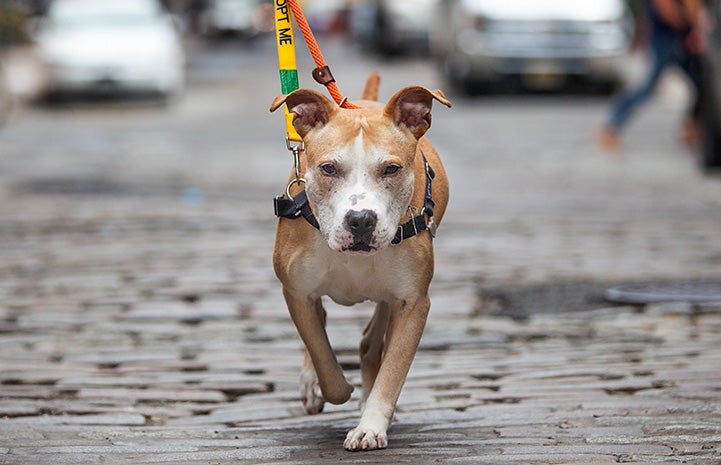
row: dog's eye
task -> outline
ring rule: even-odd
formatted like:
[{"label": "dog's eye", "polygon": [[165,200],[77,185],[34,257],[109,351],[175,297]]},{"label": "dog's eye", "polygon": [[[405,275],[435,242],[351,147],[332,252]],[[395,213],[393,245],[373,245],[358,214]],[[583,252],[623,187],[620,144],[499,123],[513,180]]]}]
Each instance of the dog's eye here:
[{"label": "dog's eye", "polygon": [[330,163],[325,163],[319,166],[322,173],[323,174],[329,176],[337,176],[338,172],[334,164]]},{"label": "dog's eye", "polygon": [[384,177],[392,176],[397,174],[402,168],[400,165],[394,164],[390,164],[384,169],[383,174]]}]

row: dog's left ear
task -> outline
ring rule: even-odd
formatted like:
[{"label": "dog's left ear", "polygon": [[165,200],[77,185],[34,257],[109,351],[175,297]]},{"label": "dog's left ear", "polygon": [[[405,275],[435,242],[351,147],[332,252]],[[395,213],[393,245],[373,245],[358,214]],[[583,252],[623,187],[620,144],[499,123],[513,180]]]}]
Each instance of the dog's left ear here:
[{"label": "dog's left ear", "polygon": [[444,94],[439,90],[432,91],[420,86],[413,86],[404,88],[395,94],[387,103],[384,112],[388,116],[393,119],[396,124],[408,128],[413,135],[418,139],[423,136],[430,127],[431,123],[431,110],[433,98],[437,100],[448,107],[451,107],[451,102],[447,100]]},{"label": "dog's left ear", "polygon": [[269,111],[274,111],[284,103],[288,105],[288,111],[294,114],[293,125],[300,136],[303,137],[311,130],[315,128],[326,124],[331,116],[337,109],[330,100],[321,94],[315,91],[307,89],[300,89],[286,95],[280,95],[273,100]]}]

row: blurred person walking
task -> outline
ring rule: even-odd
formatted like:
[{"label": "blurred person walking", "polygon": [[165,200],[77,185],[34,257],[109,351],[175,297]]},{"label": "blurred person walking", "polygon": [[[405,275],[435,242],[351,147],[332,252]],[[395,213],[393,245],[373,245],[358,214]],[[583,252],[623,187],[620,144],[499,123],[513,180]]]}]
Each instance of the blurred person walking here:
[{"label": "blurred person walking", "polygon": [[614,99],[611,105],[608,120],[598,133],[598,142],[601,148],[609,152],[619,151],[621,144],[620,135],[628,121],[638,108],[652,96],[665,70],[669,69],[672,65],[676,65],[683,70],[691,82],[695,95],[683,124],[682,139],[693,146],[698,141],[698,119],[701,101],[699,96],[700,82],[700,65],[699,56],[703,46],[703,36],[700,30],[701,13],[703,8],[702,0],[647,0],[646,19],[650,35],[649,40],[651,56],[651,64],[643,81],[637,86],[623,92]]}]

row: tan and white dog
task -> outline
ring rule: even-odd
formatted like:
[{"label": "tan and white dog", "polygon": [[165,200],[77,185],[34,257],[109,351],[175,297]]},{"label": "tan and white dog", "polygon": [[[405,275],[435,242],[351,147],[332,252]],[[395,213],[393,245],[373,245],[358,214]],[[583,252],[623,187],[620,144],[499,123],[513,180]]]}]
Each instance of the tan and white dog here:
[{"label": "tan and white dog", "polygon": [[[362,374],[361,418],[359,425],[347,434],[343,447],[352,451],[387,448],[387,432],[396,404],[422,335],[430,306],[428,290],[434,271],[433,235],[444,214],[448,198],[448,180],[437,153],[424,136],[431,123],[431,106],[434,99],[450,107],[450,103],[441,92],[419,87],[407,87],[397,93],[384,105],[376,102],[379,78],[374,74],[368,80],[359,109],[343,109],[318,92],[302,89],[277,97],[269,108],[274,111],[285,103],[294,115],[293,124],[305,143],[300,159],[300,172],[304,173],[305,185],[292,184],[292,198],[276,199],[295,211],[281,216],[278,224],[273,261],[291,317],[306,347],[306,353],[300,377],[302,401],[308,413],[321,413],[325,401],[335,404],[345,403],[350,397],[353,387],[346,379],[338,363],[325,330],[326,314],[320,298],[325,295],[343,306],[370,300],[377,303],[374,314],[363,333],[360,345],[360,363]],[[307,196],[307,204],[300,207],[298,198]]]}]

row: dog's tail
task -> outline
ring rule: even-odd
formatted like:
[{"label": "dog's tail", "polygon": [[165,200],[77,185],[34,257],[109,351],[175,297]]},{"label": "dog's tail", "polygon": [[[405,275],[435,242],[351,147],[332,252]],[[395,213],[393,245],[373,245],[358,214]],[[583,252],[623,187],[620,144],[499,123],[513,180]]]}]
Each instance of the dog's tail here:
[{"label": "dog's tail", "polygon": [[376,101],[378,100],[378,92],[380,81],[380,76],[378,72],[374,72],[370,74],[367,80],[362,94],[361,99],[365,100]]}]

